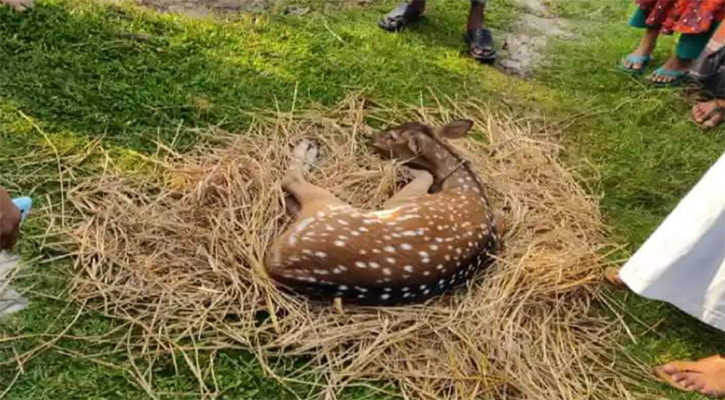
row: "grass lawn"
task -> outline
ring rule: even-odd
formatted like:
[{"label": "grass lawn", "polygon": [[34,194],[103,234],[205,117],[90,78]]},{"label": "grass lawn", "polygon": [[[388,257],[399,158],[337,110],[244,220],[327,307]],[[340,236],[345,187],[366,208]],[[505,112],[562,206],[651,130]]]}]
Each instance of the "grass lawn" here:
[{"label": "grass lawn", "polygon": [[[192,20],[177,16],[162,16],[133,7],[102,6],[86,1],[46,0],[30,13],[20,14],[0,8],[0,183],[19,195],[31,195],[40,200],[58,195],[60,189],[47,181],[56,171],[32,170],[37,158],[80,152],[89,141],[101,139],[119,158],[153,150],[155,140],[172,141],[180,148],[193,140],[191,128],[218,125],[232,131],[244,128],[248,109],[289,108],[295,99],[298,108],[312,103],[335,104],[351,91],[363,91],[373,100],[389,103],[431,102],[431,93],[459,98],[490,98],[491,104],[566,122],[567,156],[574,164],[587,157],[594,167],[587,170],[616,240],[627,245],[627,252],[636,248],[724,149],[722,131],[704,134],[686,119],[690,108],[678,91],[653,89],[615,70],[616,61],[636,44],[638,33],[624,24],[632,6],[629,1],[552,0],[554,12],[575,22],[578,39],[555,44],[553,64],[525,82],[460,56],[466,1],[446,0],[430,3],[430,17],[417,27],[397,35],[382,33],[374,22],[393,2],[376,2],[364,9],[316,11],[302,17],[286,15],[242,16],[230,21]],[[0,325],[4,334],[57,334],[77,318],[66,336],[99,336],[95,342],[60,339],[16,371],[16,359],[49,336],[0,343],[0,392],[13,399],[68,399],[145,398],[145,394],[130,375],[127,355],[103,337],[118,324],[102,316],[79,312],[78,305],[64,302],[64,265],[50,263],[33,266],[28,277],[35,294],[30,308]],[[609,294],[624,305],[625,318],[637,340],[621,338],[626,350],[648,365],[675,358],[704,356],[725,349],[725,336],[662,304],[643,300],[628,294]],[[267,378],[251,356],[242,352],[219,352],[215,361],[216,375],[226,399],[295,398],[288,390]],[[156,392],[194,392],[197,382],[192,371],[174,366],[171,359],[156,363],[153,372]],[[490,25],[497,31],[505,30],[519,11],[504,0],[490,2]],[[40,255],[41,238],[22,242],[24,255]],[[665,60],[674,40],[663,40],[656,59]],[[25,227],[26,235],[37,235],[42,224],[36,221]],[[694,398],[662,389],[669,398]],[[348,398],[360,398],[368,394],[357,390],[347,393]],[[295,365],[280,365],[280,372]]]}]

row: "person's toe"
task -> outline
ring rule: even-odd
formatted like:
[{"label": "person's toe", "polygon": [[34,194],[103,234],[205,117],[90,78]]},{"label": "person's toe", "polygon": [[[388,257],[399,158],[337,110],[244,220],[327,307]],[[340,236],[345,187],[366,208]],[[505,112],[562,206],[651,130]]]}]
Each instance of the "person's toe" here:
[{"label": "person's toe", "polygon": [[725,117],[722,113],[717,113],[717,114],[713,116],[709,119],[704,122],[703,126],[707,128],[714,128],[721,124],[723,120]]},{"label": "person's toe", "polygon": [[672,380],[677,383],[681,385],[686,385],[688,381],[688,375],[682,372],[677,372],[672,374],[671,373]]},{"label": "person's toe", "polygon": [[673,375],[679,373],[680,371],[677,367],[675,363],[670,363],[663,365],[661,368],[662,371],[670,375]]}]

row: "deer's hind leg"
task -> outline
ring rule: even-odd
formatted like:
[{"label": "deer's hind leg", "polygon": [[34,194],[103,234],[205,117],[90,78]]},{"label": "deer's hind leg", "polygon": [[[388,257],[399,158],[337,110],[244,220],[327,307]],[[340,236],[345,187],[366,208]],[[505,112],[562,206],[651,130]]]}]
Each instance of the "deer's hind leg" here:
[{"label": "deer's hind leg", "polygon": [[408,201],[409,199],[427,194],[434,182],[434,178],[430,172],[423,170],[417,170],[411,169],[414,179],[388,200],[384,205],[385,210],[397,207]]},{"label": "deer's hind leg", "polygon": [[317,161],[318,154],[318,150],[315,144],[308,140],[303,140],[294,148],[291,164],[282,182],[283,189],[293,197],[286,200],[288,212],[294,217],[310,215],[331,210],[337,208],[350,207],[349,205],[335,197],[332,193],[322,188],[305,181],[303,174],[313,164]]}]

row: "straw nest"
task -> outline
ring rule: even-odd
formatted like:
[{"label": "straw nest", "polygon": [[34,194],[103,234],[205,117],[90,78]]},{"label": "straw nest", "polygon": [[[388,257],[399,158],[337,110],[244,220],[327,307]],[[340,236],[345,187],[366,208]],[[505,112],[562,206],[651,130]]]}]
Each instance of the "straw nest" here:
[{"label": "straw nest", "polygon": [[[621,381],[610,367],[613,328],[590,312],[596,284],[604,264],[601,253],[607,249],[597,204],[577,183],[571,171],[558,164],[560,147],[554,134],[475,104],[457,105],[390,111],[369,106],[359,98],[350,98],[336,110],[257,114],[248,130],[236,136],[212,128],[204,143],[185,155],[161,149],[144,174],[128,174],[112,168],[68,191],[69,203],[83,216],[65,235],[63,247],[75,260],[76,273],[70,290],[74,298],[135,327],[144,339],[139,351],[152,357],[192,346],[201,349],[244,348],[253,351],[269,373],[284,382],[307,382],[320,388],[314,396],[335,399],[343,387],[380,380],[391,382],[405,398],[450,399],[599,399],[624,398]],[[477,277],[467,288],[419,305],[394,308],[344,308],[342,315],[329,304],[316,304],[279,292],[265,276],[263,260],[269,245],[291,220],[284,213],[280,183],[292,146],[302,138],[313,138],[322,144],[321,162],[308,178],[358,207],[377,208],[407,180],[399,165],[379,159],[366,147],[364,138],[374,130],[367,123],[382,125],[416,119],[434,125],[460,117],[475,120],[474,137],[455,144],[481,174],[492,200],[507,220],[506,248],[494,266]],[[198,376],[203,394],[215,395],[213,373],[198,364],[198,355],[184,357]],[[290,375],[275,376],[274,362],[290,357],[308,363]],[[153,391],[153,377],[143,373],[146,390]]]}]

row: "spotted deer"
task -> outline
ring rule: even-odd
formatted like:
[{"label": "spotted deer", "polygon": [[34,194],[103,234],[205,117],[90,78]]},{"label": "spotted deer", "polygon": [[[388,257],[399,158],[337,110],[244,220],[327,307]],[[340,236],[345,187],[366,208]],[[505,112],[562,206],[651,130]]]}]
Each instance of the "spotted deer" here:
[{"label": "spotted deer", "polygon": [[386,202],[380,211],[363,211],[341,201],[328,191],[305,181],[302,173],[317,159],[318,149],[309,141],[303,141],[294,149],[292,162],[282,182],[283,189],[291,195],[288,209],[296,220],[273,244],[268,255],[267,270],[270,277],[286,288],[319,300],[340,299],[346,303],[366,305],[391,305],[418,302],[440,294],[454,286],[466,282],[476,271],[489,264],[493,255],[499,250],[502,234],[480,180],[467,161],[442,139],[463,138],[473,126],[471,121],[462,120],[434,128],[421,123],[406,123],[375,134],[371,145],[381,156],[398,159],[414,170],[414,179]]}]

